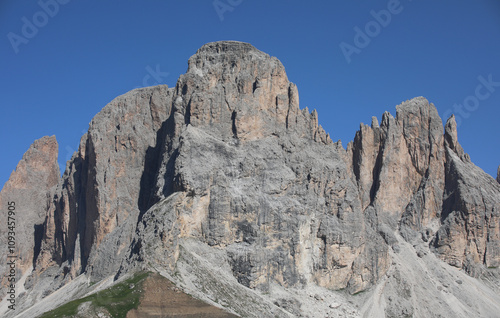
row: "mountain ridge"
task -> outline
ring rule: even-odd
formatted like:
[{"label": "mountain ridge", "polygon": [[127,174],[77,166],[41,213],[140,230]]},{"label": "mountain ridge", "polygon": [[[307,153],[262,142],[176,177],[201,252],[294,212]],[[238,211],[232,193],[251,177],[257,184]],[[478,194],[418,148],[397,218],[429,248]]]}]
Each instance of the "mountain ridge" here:
[{"label": "mountain ridge", "polygon": [[[318,112],[300,108],[297,86],[289,81],[281,62],[246,43],[231,41],[206,43],[189,59],[187,71],[172,89],[164,85],[133,90],[114,99],[95,116],[59,182],[36,186],[46,197],[45,219],[32,221],[37,233],[21,233],[28,244],[20,243],[19,249],[28,256],[20,259],[20,274],[28,275],[26,287],[30,294],[23,306],[28,307],[83,275],[94,282],[153,266],[201,298],[219,299],[225,289],[236,289],[249,294],[267,293],[265,306],[253,309],[234,297],[224,296],[223,302],[234,309],[238,307],[251,316],[275,312],[279,317],[307,312],[311,302],[291,295],[272,301],[276,287],[293,290],[310,286],[332,290],[345,290],[354,295],[389,282],[384,315],[410,313],[423,317],[426,310],[411,304],[425,296],[407,287],[399,271],[415,269],[414,264],[393,263],[408,245],[418,255],[462,269],[474,277],[493,275],[500,262],[500,186],[493,178],[474,166],[458,142],[456,122],[452,116],[444,126],[434,106],[421,96],[396,106],[396,117],[385,111],[379,124],[375,117],[370,126],[363,124],[345,150],[340,142],[334,143],[318,122]],[[220,268],[221,286],[198,270]],[[8,188],[0,193],[0,201],[24,196]],[[491,311],[490,303],[482,301],[480,315]],[[397,296],[401,288],[408,289],[408,297]],[[478,313],[467,304],[463,313]],[[40,197],[26,203],[40,206]],[[451,308],[445,305],[440,312],[449,314]],[[58,152],[51,149],[47,152],[52,159]],[[362,314],[361,306],[351,314]]]}]

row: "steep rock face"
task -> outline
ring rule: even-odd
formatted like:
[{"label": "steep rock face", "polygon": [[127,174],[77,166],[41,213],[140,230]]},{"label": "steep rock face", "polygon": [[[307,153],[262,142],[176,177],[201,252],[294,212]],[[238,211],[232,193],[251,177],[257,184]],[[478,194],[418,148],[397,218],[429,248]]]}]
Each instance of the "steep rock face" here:
[{"label": "steep rock face", "polygon": [[399,228],[400,233],[409,241],[421,239],[428,243],[441,259],[454,266],[466,269],[471,275],[477,275],[481,272],[480,267],[498,267],[499,221],[499,205],[500,195],[498,183],[471,162],[469,157],[459,144],[454,116],[446,122],[444,135],[442,122],[434,106],[423,98],[416,98],[397,106],[397,115],[395,119],[388,113],[384,113],[381,124],[374,120],[371,127],[362,124],[353,142],[348,148],[348,157],[352,159],[353,174],[358,186],[360,199],[366,212],[375,213],[379,230],[390,246],[393,240],[387,232],[387,226],[394,229]]},{"label": "steep rock face", "polygon": [[115,271],[130,243],[141,209],[146,210],[154,173],[152,165],[159,154],[159,150],[155,148],[158,136],[163,124],[170,114],[171,90],[164,85],[150,88],[137,89],[117,98],[107,105],[91,122],[88,133],[83,136],[78,150],[68,164],[48,209],[41,254],[37,263],[39,273],[52,265],[62,266],[74,276],[84,271],[92,272],[98,278]]},{"label": "steep rock face", "polygon": [[434,106],[425,101],[422,108],[413,107],[407,108],[407,114],[404,120],[404,133],[408,151],[412,159],[412,164],[416,172],[412,177],[415,178],[417,187],[414,191],[409,202],[405,201],[405,206],[401,221],[402,233],[408,239],[410,235],[406,231],[410,228],[415,231],[436,231],[439,223],[439,217],[441,212],[445,179],[444,176],[444,165],[445,161],[444,148],[444,139],[442,122]]},{"label": "steep rock face", "polygon": [[[377,292],[399,295],[385,310],[385,314],[422,313],[412,305],[431,298],[421,296],[423,288],[412,288],[402,274],[418,270],[428,283],[443,275],[428,273],[437,263],[449,268],[435,256],[474,275],[499,264],[499,217],[500,185],[473,164],[458,142],[455,120],[447,121],[445,133],[437,109],[422,96],[396,106],[396,117],[384,112],[380,125],[374,117],[371,126],[363,125],[345,151],[340,142],[334,143],[319,125],[317,112],[299,108],[298,88],[289,81],[281,62],[246,43],[226,41],[206,44],[189,59],[187,73],[181,76],[174,88],[159,86],[134,90],[113,100],[91,122],[63,176],[36,187],[41,196],[35,202],[40,207],[36,223],[43,239],[38,246],[26,245],[27,258],[35,259],[35,270],[24,286],[38,296],[26,298],[37,301],[83,273],[94,282],[140,268],[159,268],[202,294],[214,292],[213,303],[223,295],[233,309],[240,307],[256,316],[268,314],[284,317],[301,311],[301,301],[285,298],[271,302],[275,287],[302,290],[307,287],[335,290],[345,288],[351,293],[361,292],[378,283]],[[240,298],[228,294],[227,289],[259,300],[258,291],[271,295],[255,309]],[[27,241],[40,242],[34,233],[27,233]],[[426,256],[427,268],[419,260]],[[16,192],[10,188],[1,194]]]},{"label": "steep rock face", "polygon": [[455,119],[451,117],[446,124],[445,128],[446,164],[446,183],[441,221],[441,225],[432,243],[440,257],[451,265],[464,268],[474,276],[480,273],[479,264],[488,267],[498,267],[500,263],[500,185],[490,176],[473,164],[458,143]]},{"label": "steep rock face", "polygon": [[[317,122],[317,113],[299,109],[297,87],[288,81],[282,63],[246,43],[232,42],[218,42],[205,45],[189,61],[188,72],[179,79],[173,99],[173,136],[177,135],[166,148],[174,150],[165,151],[158,175],[158,200],[168,197],[157,208],[146,213],[139,227],[136,247],[149,246],[141,257],[151,259],[147,253],[153,250],[153,258],[174,268],[178,253],[178,244],[181,239],[195,238],[216,249],[225,249],[235,277],[245,286],[266,290],[273,281],[290,287],[312,281],[329,288],[348,288],[354,293],[374,283],[388,267],[387,249],[381,242],[381,238],[365,222],[355,187],[340,152]],[[175,171],[173,175],[162,172],[173,164]]]},{"label": "steep rock face", "polygon": [[[424,98],[416,98],[398,105],[396,119],[387,112],[383,114],[381,125],[375,119],[370,127],[362,124],[356,135],[353,143],[348,146],[348,153],[352,161],[353,170],[364,209],[371,205],[378,210],[381,221],[395,228],[407,206],[409,202],[422,201],[429,206],[425,208],[431,215],[420,215],[418,211],[406,211],[421,219],[417,222],[427,224],[441,207],[439,190],[443,188],[442,181],[444,174],[444,165],[442,123],[434,106]],[[435,197],[424,201],[423,196],[431,192]]]},{"label": "steep rock face", "polygon": [[[60,174],[57,162],[58,148],[57,139],[53,136],[40,138],[34,142],[23,156],[0,193],[0,202],[3,226],[0,230],[0,244],[7,250],[7,227],[8,207],[13,206],[17,215],[14,215],[15,251],[12,255],[16,256],[17,277],[23,274],[33,266],[33,262],[40,250],[40,243],[50,189],[56,185]],[[0,276],[5,279],[7,259],[8,253],[1,252]]]}]

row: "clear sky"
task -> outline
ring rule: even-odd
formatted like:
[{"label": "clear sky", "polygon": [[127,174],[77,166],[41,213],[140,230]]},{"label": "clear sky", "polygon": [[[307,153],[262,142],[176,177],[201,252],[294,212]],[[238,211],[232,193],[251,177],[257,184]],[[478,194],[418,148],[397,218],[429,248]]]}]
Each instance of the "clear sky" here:
[{"label": "clear sky", "polygon": [[369,124],[373,115],[379,118],[386,109],[395,115],[395,105],[417,96],[423,96],[435,104],[442,118],[454,112],[459,120],[459,140],[473,162],[494,176],[500,161],[498,121],[500,117],[500,0],[469,1],[455,0],[308,1],[230,0],[203,1],[137,0],[110,1],[54,0],[29,1],[1,0],[0,5],[0,121],[0,186],[4,184],[31,143],[44,135],[56,135],[60,146],[59,162],[62,167],[77,148],[80,138],[94,115],[115,97],[137,87],[159,84],[174,86],[179,75],[186,71],[188,58],[204,43],[221,40],[237,40],[251,43],[259,49],[280,59],[286,68],[289,80],[298,85],[301,108],[317,109],[320,123],[334,140],[342,139],[344,146],[352,139],[361,122]]}]

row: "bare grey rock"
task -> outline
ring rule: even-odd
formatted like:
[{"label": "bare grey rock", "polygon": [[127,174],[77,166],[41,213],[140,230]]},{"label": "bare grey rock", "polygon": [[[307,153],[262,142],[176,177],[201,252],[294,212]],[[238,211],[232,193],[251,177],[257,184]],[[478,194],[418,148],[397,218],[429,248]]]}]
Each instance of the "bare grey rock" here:
[{"label": "bare grey rock", "polygon": [[68,163],[65,171],[47,211],[41,255],[37,260],[37,268],[40,272],[51,266],[65,266],[73,278],[82,272],[90,272],[99,279],[116,271],[131,241],[140,212],[145,210],[149,201],[149,194],[154,176],[154,163],[159,153],[159,149],[155,148],[159,132],[170,113],[171,97],[171,90],[164,85],[150,88],[137,89],[117,98],[107,105],[90,123],[88,133],[82,137],[79,149]]},{"label": "bare grey rock", "polygon": [[[0,243],[4,250],[1,254],[0,273],[3,283],[6,283],[7,263],[7,256],[14,256],[17,271],[16,278],[20,279],[22,275],[30,271],[40,251],[40,243],[50,190],[57,184],[60,174],[57,161],[58,145],[55,136],[50,137],[44,137],[35,141],[25,153],[0,193],[0,200],[2,223],[0,230]],[[14,237],[13,253],[8,253],[7,246],[9,236]],[[8,207],[12,207],[15,213],[9,223],[12,227],[8,229]],[[2,287],[1,294],[5,295],[6,289]]]},{"label": "bare grey rock", "polygon": [[[387,267],[387,250],[374,230],[366,225],[357,197],[357,192],[341,156],[343,151],[334,145],[317,122],[317,113],[299,109],[296,87],[288,81],[282,63],[246,44],[223,42],[204,45],[189,61],[188,72],[179,79],[174,97],[173,134],[180,135],[167,148],[178,148],[164,154],[162,167],[166,168],[175,155],[174,174],[168,176],[173,184],[169,189],[160,169],[157,189],[163,189],[159,197],[179,192],[179,201],[172,202],[165,210],[178,211],[175,218],[163,217],[159,226],[146,212],[144,217],[149,219],[144,228],[140,228],[137,242],[154,242],[152,250],[171,248],[160,242],[176,243],[179,239],[193,237],[213,247],[226,249],[233,272],[240,283],[248,287],[267,290],[270,283],[277,282],[291,286],[313,282],[329,288],[347,288],[353,292],[361,290],[374,283]],[[160,228],[153,238],[148,228]],[[362,237],[370,237],[364,244]],[[157,261],[165,257],[159,254]]]},{"label": "bare grey rock", "polygon": [[481,272],[481,266],[490,267],[499,267],[500,260],[500,185],[490,176],[473,164],[456,142],[456,127],[455,120],[451,116],[446,125],[446,183],[441,221],[441,226],[437,232],[432,244],[436,251],[442,259],[452,265],[466,269],[471,274],[477,277]]},{"label": "bare grey rock", "polygon": [[[93,120],[61,179],[58,175],[36,186],[38,209],[27,227],[37,224],[39,232],[26,232],[27,243],[25,249],[35,269],[24,285],[23,308],[33,307],[69,286],[76,289],[82,276],[95,283],[142,269],[159,271],[196,297],[246,316],[312,316],[317,312],[332,317],[371,315],[377,317],[487,316],[498,311],[494,301],[477,299],[468,289],[480,290],[485,299],[497,299],[499,277],[495,268],[500,264],[500,184],[474,165],[460,145],[453,116],[444,126],[434,105],[421,96],[397,105],[395,117],[385,111],[380,122],[374,116],[370,126],[362,124],[353,141],[344,150],[340,141],[334,143],[318,122],[318,112],[300,108],[298,90],[288,79],[282,62],[243,42],[227,41],[205,44],[189,59],[188,69],[172,89],[164,85],[134,90],[114,99]],[[49,151],[46,167],[57,166],[53,151]],[[17,192],[12,186],[3,189],[0,200]],[[27,187],[27,178],[16,183],[30,193],[36,189]],[[453,272],[459,267],[477,279]],[[449,301],[451,294],[461,304],[458,308]],[[53,175],[51,168],[40,174],[44,176]],[[420,303],[432,303],[429,308],[419,308]],[[359,302],[358,310],[346,301]],[[38,167],[23,163],[32,172]]]}]

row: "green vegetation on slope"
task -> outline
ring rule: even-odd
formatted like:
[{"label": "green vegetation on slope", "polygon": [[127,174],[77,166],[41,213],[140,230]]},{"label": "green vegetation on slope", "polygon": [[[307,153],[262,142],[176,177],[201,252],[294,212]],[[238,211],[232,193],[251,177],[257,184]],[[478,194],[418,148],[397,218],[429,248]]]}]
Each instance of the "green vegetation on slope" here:
[{"label": "green vegetation on slope", "polygon": [[[42,315],[41,318],[60,318],[73,317],[77,315],[79,306],[84,303],[91,302],[93,308],[105,308],[113,318],[125,318],[127,313],[131,310],[135,309],[139,306],[142,289],[142,282],[149,276],[150,272],[139,272],[129,279],[115,285],[107,289],[86,297],[72,301],[64,305]],[[135,288],[130,288],[131,284],[133,284]]]}]

